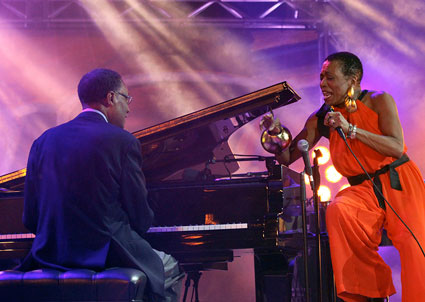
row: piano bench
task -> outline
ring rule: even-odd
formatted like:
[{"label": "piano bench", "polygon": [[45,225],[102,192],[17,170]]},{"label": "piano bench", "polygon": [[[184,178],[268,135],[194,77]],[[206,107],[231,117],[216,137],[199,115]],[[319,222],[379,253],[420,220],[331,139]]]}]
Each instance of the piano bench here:
[{"label": "piano bench", "polygon": [[139,270],[130,268],[111,268],[100,272],[96,272],[88,269],[75,269],[63,272],[53,269],[40,269],[27,272],[23,272],[11,270],[0,271],[0,301],[19,302],[49,302],[57,302],[61,301],[74,302],[88,302],[101,301],[105,302],[120,301],[125,301],[142,302],[147,281],[146,275]]}]

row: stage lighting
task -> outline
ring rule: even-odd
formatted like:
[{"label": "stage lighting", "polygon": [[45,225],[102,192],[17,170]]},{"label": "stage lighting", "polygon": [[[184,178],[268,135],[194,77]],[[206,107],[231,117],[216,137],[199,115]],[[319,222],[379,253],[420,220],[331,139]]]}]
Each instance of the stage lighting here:
[{"label": "stage lighting", "polygon": [[332,183],[336,183],[340,181],[342,179],[342,175],[337,171],[333,165],[327,167],[325,171],[325,175],[327,180]]},{"label": "stage lighting", "polygon": [[319,149],[321,152],[322,156],[320,158],[319,156],[318,163],[319,165],[323,165],[327,163],[330,159],[330,154],[329,149],[323,146],[318,146],[318,147],[313,149],[311,155],[311,156],[314,160],[315,156],[315,154],[314,150],[317,149]]},{"label": "stage lighting", "polygon": [[320,197],[320,201],[322,202],[326,202],[330,201],[331,197],[331,192],[330,188],[324,185],[322,185],[319,187],[318,194]]}]

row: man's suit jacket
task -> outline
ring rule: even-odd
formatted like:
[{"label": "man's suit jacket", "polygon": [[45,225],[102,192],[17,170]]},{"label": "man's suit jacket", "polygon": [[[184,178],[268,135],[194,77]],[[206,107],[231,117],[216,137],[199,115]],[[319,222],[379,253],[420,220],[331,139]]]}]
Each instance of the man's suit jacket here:
[{"label": "man's suit jacket", "polygon": [[106,122],[102,116],[95,112],[83,112],[69,122],[48,130],[34,142],[29,155],[25,188],[25,203],[23,219],[25,226],[36,234],[30,254],[23,263],[22,269],[31,268],[32,264],[59,269],[84,268],[99,270],[109,266],[133,267],[142,270],[148,277],[148,285],[155,300],[164,294],[164,274],[162,261],[143,237],[153,221],[153,213],[147,202],[147,193],[144,176],[141,167],[142,162],[140,144],[136,138],[128,132]]}]

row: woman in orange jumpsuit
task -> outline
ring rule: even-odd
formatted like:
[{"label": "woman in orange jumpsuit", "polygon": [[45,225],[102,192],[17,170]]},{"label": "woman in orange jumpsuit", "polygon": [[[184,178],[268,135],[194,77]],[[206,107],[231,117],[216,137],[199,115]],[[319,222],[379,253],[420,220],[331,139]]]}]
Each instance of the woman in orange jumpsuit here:
[{"label": "woman in orange jumpsuit", "polygon": [[[388,236],[399,251],[401,262],[402,296],[403,302],[425,301],[425,257],[413,237],[373,186],[371,181],[365,178],[362,170],[335,129],[340,127],[353,151],[378,186],[387,201],[414,233],[421,245],[425,249],[425,187],[423,178],[417,166],[407,157],[402,130],[395,102],[391,96],[384,92],[362,91],[360,87],[363,71],[361,62],[355,55],[347,52],[339,52],[331,55],[324,61],[320,76],[320,85],[325,103],[319,111],[312,114],[308,119],[303,130],[297,135],[289,147],[276,155],[279,162],[288,165],[300,157],[300,153],[295,147],[300,139],[306,139],[313,147],[322,136],[329,137],[332,160],[336,168],[341,174],[349,179],[351,186],[338,194],[327,209],[326,220],[330,243],[332,263],[335,277],[338,296],[348,302],[385,301],[385,297],[395,293],[389,266],[384,262],[377,252],[383,228],[387,230]],[[333,112],[328,111],[330,106],[334,108]],[[272,126],[270,131],[276,131]]]}]

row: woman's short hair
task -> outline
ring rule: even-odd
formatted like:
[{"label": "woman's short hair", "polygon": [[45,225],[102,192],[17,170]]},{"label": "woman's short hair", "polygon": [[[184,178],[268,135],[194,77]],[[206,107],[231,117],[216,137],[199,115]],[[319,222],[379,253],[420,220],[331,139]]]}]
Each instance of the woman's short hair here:
[{"label": "woman's short hair", "polygon": [[342,73],[346,76],[357,76],[358,78],[358,82],[360,83],[362,79],[363,73],[363,69],[362,64],[360,60],[357,56],[352,53],[348,52],[338,52],[330,55],[324,60],[327,61],[339,61],[341,64]]}]

